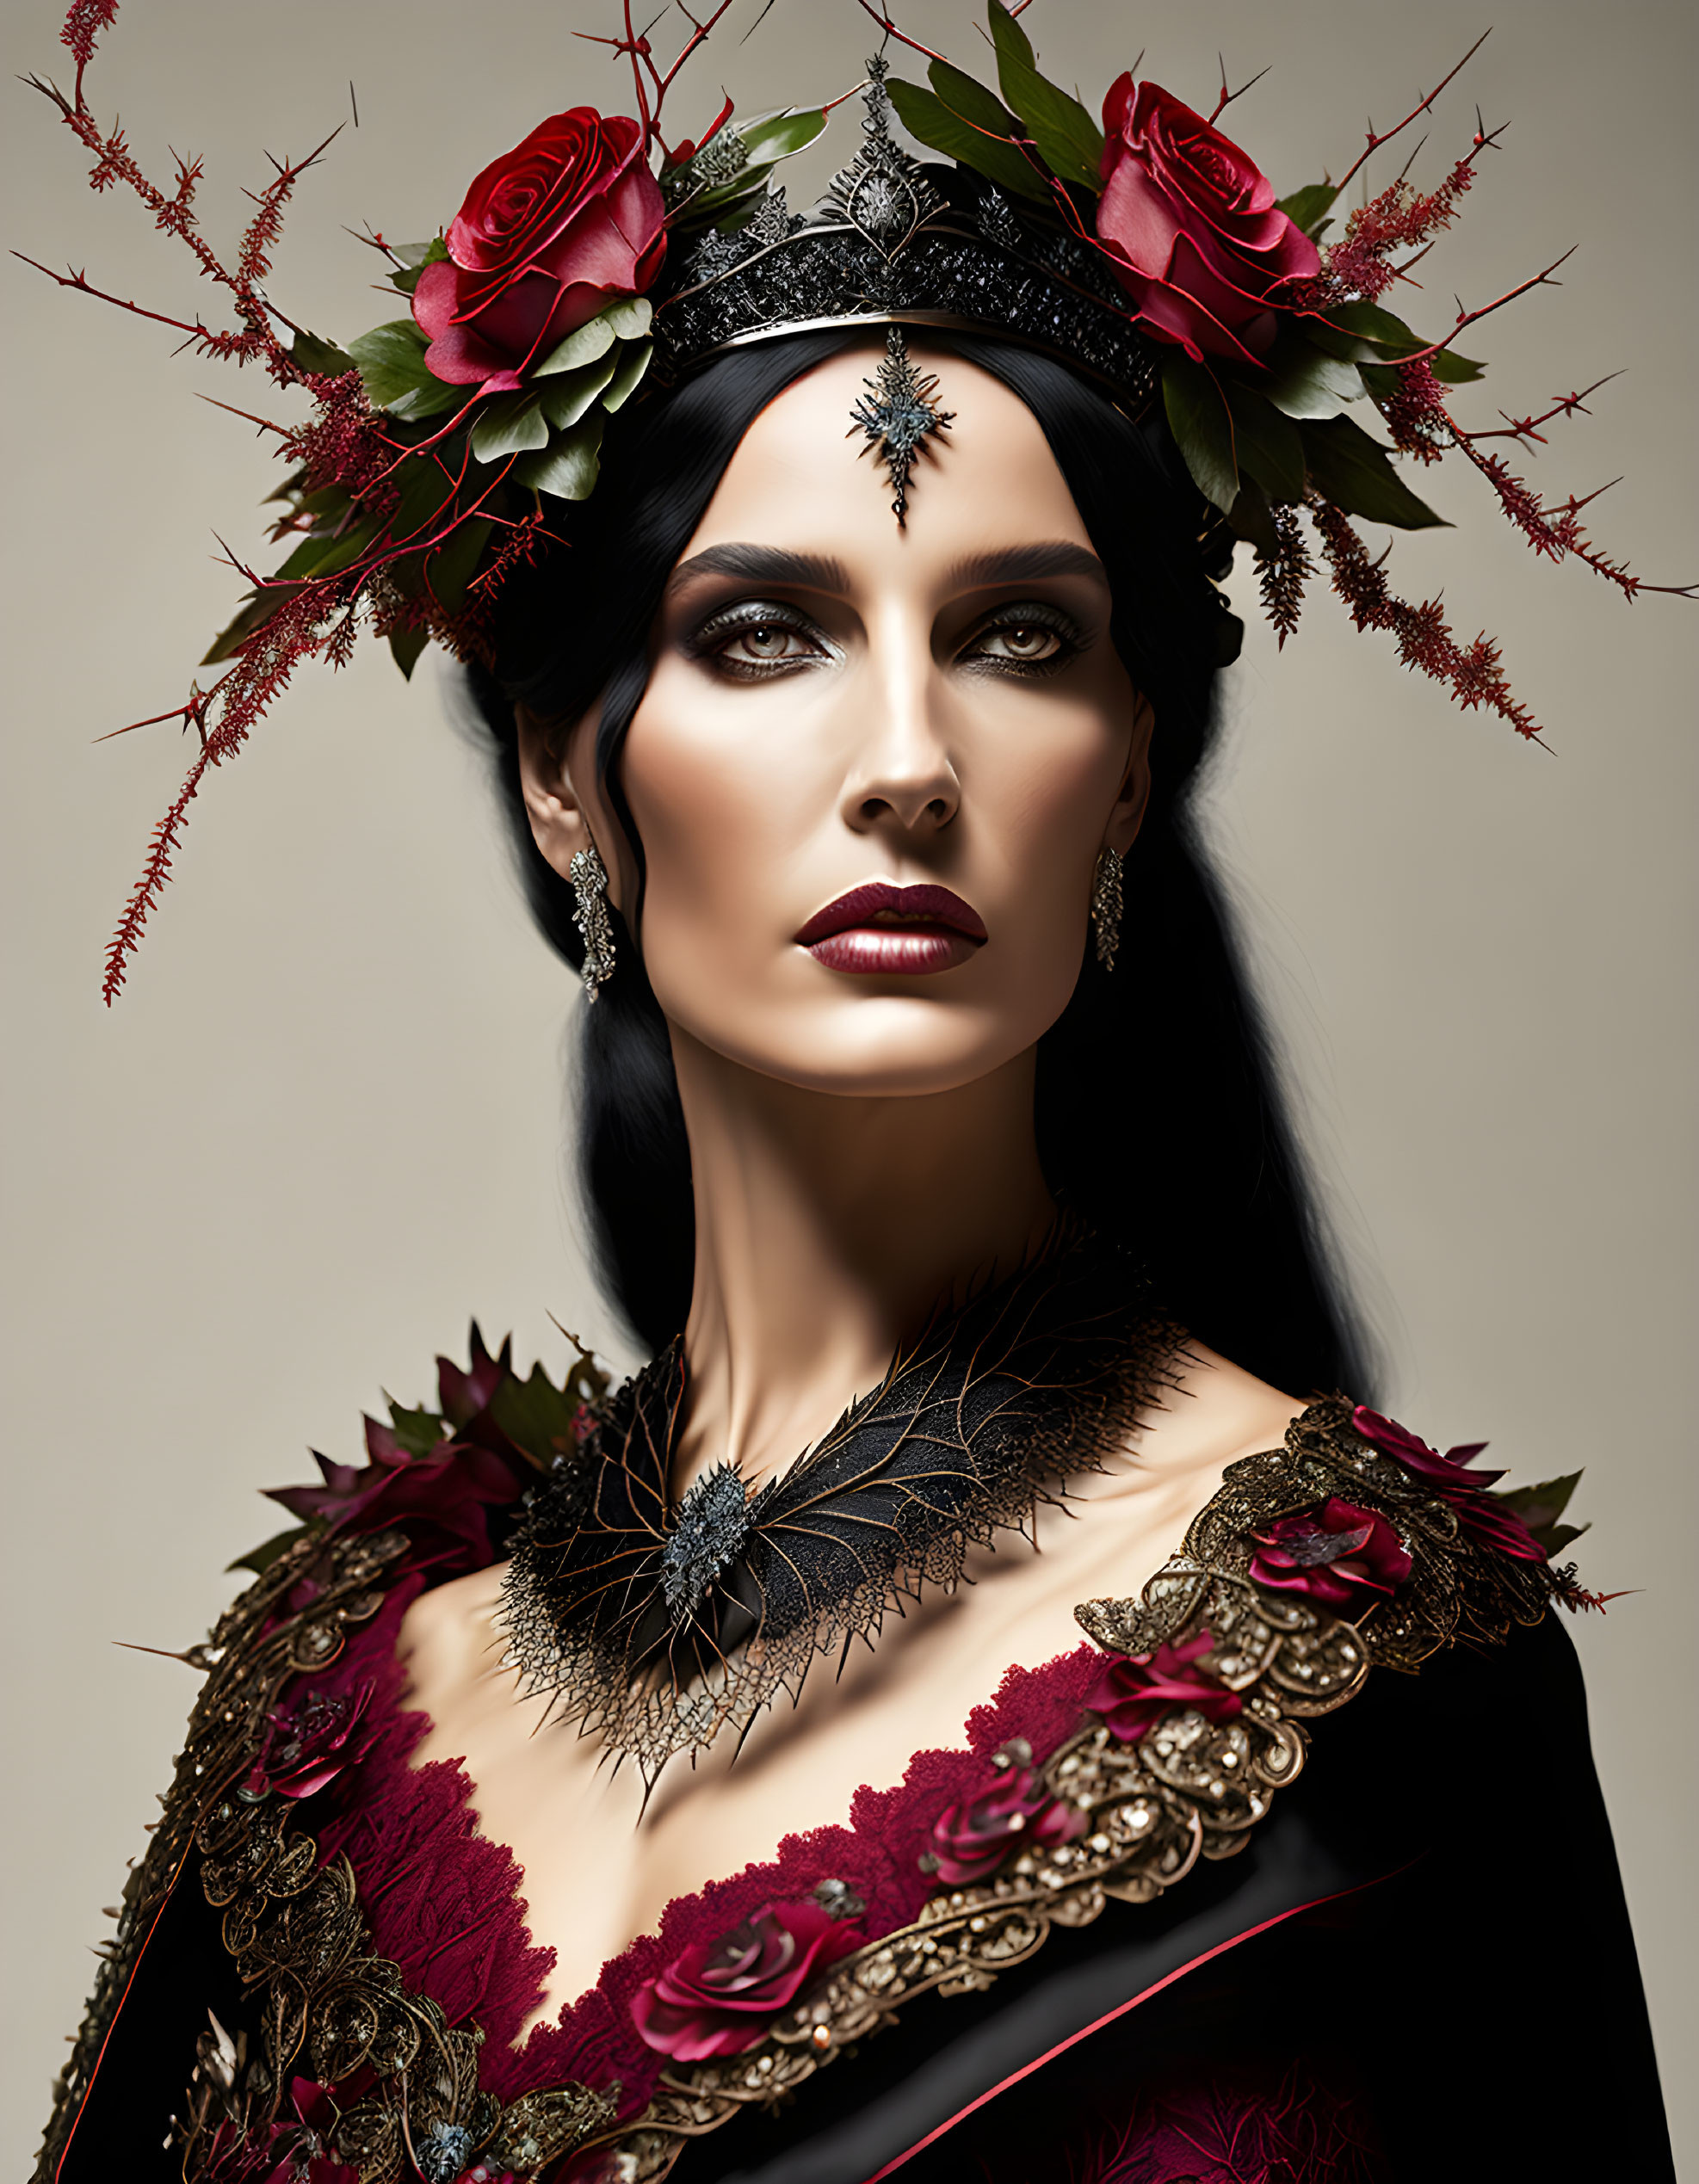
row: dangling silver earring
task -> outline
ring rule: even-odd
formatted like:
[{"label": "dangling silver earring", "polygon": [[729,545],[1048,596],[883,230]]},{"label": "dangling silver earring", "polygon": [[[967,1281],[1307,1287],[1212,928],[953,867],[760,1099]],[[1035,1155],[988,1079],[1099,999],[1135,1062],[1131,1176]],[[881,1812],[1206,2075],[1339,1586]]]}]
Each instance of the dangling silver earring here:
[{"label": "dangling silver earring", "polygon": [[578,897],[573,922],[584,940],[584,950],[581,975],[588,1001],[593,1004],[602,986],[613,973],[616,953],[607,902],[608,874],[594,843],[573,854],[567,874]]},{"label": "dangling silver earring", "polygon": [[1107,845],[1101,850],[1094,873],[1090,909],[1097,960],[1106,972],[1113,972],[1120,936],[1123,908],[1121,869],[1122,857]]}]

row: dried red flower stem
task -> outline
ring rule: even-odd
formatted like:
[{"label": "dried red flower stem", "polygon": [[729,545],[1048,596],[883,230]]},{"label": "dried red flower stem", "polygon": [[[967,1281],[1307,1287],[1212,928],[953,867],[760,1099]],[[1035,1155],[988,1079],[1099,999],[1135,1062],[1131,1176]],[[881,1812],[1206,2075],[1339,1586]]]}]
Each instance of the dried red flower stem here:
[{"label": "dried red flower stem", "polygon": [[1533,740],[1541,733],[1539,724],[1512,695],[1504,674],[1498,645],[1483,633],[1465,648],[1455,641],[1437,599],[1416,606],[1393,593],[1384,574],[1385,555],[1373,560],[1350,519],[1331,503],[1313,493],[1307,503],[1337,594],[1344,600],[1357,627],[1383,630],[1394,638],[1403,663],[1448,685],[1455,701],[1466,710],[1484,706],[1497,713],[1523,737]]},{"label": "dried red flower stem", "polygon": [[1277,543],[1277,552],[1272,557],[1259,553],[1257,561],[1261,601],[1276,634],[1280,650],[1299,625],[1304,589],[1313,567],[1297,508],[1277,503],[1270,505],[1270,516]]}]

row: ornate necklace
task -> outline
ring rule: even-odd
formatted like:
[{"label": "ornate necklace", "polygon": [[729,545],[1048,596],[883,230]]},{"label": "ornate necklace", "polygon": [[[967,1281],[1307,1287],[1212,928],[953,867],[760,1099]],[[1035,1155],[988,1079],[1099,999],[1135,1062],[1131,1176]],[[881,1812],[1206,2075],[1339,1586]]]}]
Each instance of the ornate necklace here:
[{"label": "ornate necklace", "polygon": [[810,1452],[752,1494],[734,1464],[717,1464],[675,1502],[668,1485],[687,1376],[678,1340],[603,1404],[588,1438],[526,1501],[504,1584],[501,1620],[527,1694],[547,1693],[556,1717],[596,1734],[652,1781],[670,1757],[705,1749],[726,1725],[739,1736],[782,1688],[796,1694],[815,1656],[875,1635],[887,1611],[928,1583],[948,1591],[961,1580],[968,1548],[1007,1528],[1024,1530],[1040,1503],[1060,1501],[1070,1476],[1101,1468],[1169,1376],[1180,1334],[1154,1310],[1144,1278],[1114,1249],[1090,1239],[1064,1245],[934,1324]]}]

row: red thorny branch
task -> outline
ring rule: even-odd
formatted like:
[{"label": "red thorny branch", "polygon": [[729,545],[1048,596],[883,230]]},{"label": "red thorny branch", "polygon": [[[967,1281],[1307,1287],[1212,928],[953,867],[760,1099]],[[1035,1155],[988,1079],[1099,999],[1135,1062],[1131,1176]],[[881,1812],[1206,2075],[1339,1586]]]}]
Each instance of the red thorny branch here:
[{"label": "red thorny branch", "polygon": [[1371,156],[1383,145],[1390,141],[1423,114],[1430,112],[1439,96],[1463,70],[1491,34],[1489,27],[1433,90],[1422,96],[1410,112],[1393,127],[1383,133],[1376,133],[1371,121],[1367,130],[1365,148],[1342,178],[1338,187],[1342,193]]},{"label": "red thorny branch", "polygon": [[658,144],[666,157],[672,157],[659,131],[664,96],[687,61],[711,34],[732,5],[732,0],[720,0],[705,19],[699,19],[682,0],[670,0],[690,27],[689,34],[670,65],[663,69],[656,64],[649,34],[668,10],[664,8],[640,33],[635,27],[631,0],[623,0],[624,36],[615,38],[580,31],[572,34],[587,41],[602,44],[629,58],[639,120],[646,148]]}]

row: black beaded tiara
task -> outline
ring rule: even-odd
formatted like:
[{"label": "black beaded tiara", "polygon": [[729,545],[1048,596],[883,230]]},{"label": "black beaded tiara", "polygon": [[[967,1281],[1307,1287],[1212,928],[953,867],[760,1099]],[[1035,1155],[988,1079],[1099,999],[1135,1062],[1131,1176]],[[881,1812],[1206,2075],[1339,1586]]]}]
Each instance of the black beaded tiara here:
[{"label": "black beaded tiara", "polygon": [[[1130,413],[1143,411],[1159,392],[1160,374],[1156,352],[1128,315],[1128,296],[1102,256],[1040,207],[1017,207],[994,186],[965,169],[919,163],[893,140],[882,59],[869,60],[863,143],[855,160],[837,173],[819,207],[806,217],[790,212],[783,186],[773,188],[750,224],[728,234],[709,228],[688,251],[677,288],[658,303],[653,324],[659,368],[676,378],[729,348],[787,334],[843,325],[898,326],[988,334],[1047,352],[1105,382]],[[714,139],[701,157],[738,156]]]}]

